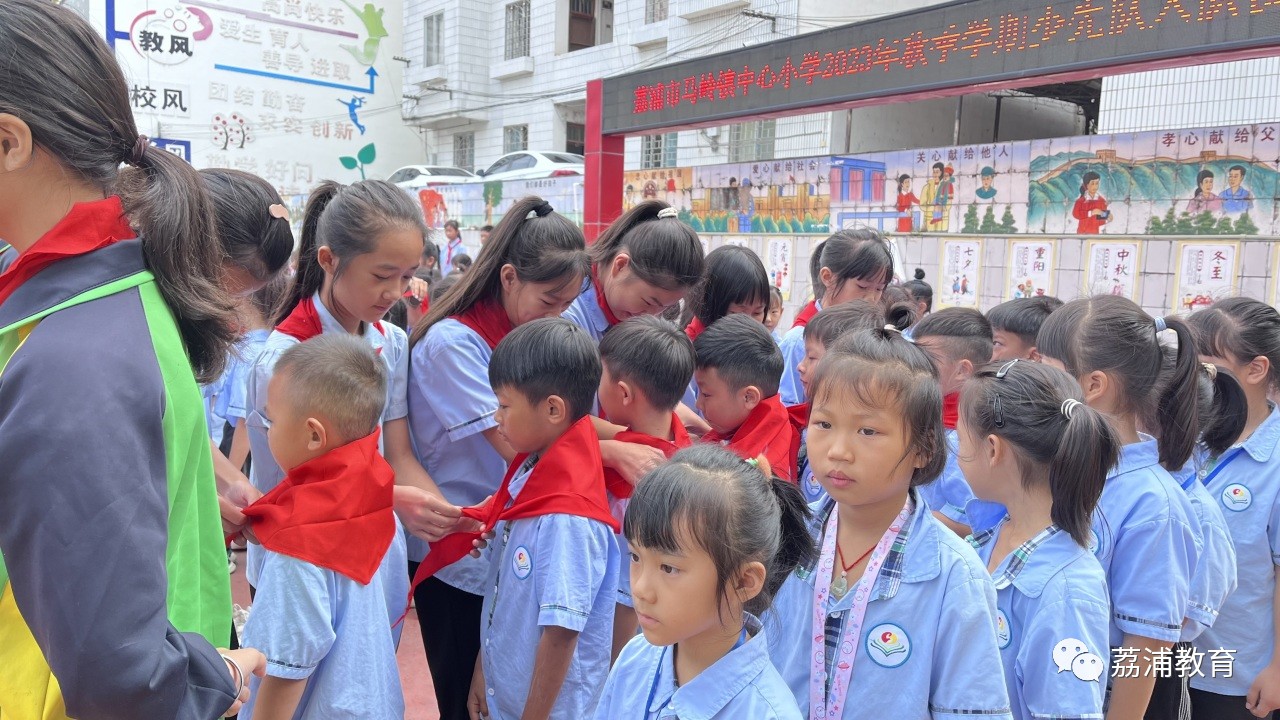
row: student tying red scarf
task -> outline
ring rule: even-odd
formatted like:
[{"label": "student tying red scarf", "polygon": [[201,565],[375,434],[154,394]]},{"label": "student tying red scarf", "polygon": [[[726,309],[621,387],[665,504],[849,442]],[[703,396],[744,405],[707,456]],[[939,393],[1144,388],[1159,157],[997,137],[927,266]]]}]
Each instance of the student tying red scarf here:
[{"label": "student tying red scarf", "polygon": [[477,302],[461,314],[451,317],[458,322],[476,332],[493,351],[504,337],[514,329],[507,312],[498,301],[490,299]]},{"label": "student tying red scarf", "polygon": [[800,443],[800,436],[787,409],[782,404],[779,396],[775,395],[758,403],[751,411],[741,426],[734,433],[724,434],[713,431],[702,436],[704,441],[721,443],[744,459],[753,459],[761,455],[766,457],[775,475],[789,482],[796,483],[796,460]]},{"label": "student tying red scarf", "polygon": [[[275,330],[303,342],[324,333],[321,320],[315,305],[315,297],[309,297],[300,301],[291,313],[275,327]],[[386,332],[381,320],[373,325],[379,334],[386,336]],[[381,347],[376,351],[381,354]]]},{"label": "student tying red scarf", "polygon": [[[673,440],[668,440],[629,430],[620,431],[613,439],[617,441],[647,446],[660,450],[668,460],[679,450],[692,445],[692,440],[682,422],[676,414],[672,413],[670,434]],[[606,488],[613,497],[621,499],[631,498],[635,487],[623,478],[618,472],[611,468],[605,468],[604,473]]]},{"label": "student tying red scarf", "polygon": [[524,485],[512,502],[510,483],[529,457],[528,453],[517,455],[512,461],[497,493],[486,504],[462,509],[463,516],[482,522],[482,532],[457,532],[433,544],[430,551],[419,567],[411,583],[410,597],[417,586],[440,569],[459,560],[472,550],[474,541],[501,522],[557,514],[573,515],[598,521],[609,526],[616,535],[621,527],[611,514],[606,494],[598,436],[590,416],[584,416],[547,448],[538,459]]},{"label": "student tying red scarf", "polygon": [[393,512],[394,472],[378,451],[378,431],[290,469],[280,484],[244,510],[261,545],[268,550],[334,571],[365,585],[371,581],[392,542],[396,528]]}]

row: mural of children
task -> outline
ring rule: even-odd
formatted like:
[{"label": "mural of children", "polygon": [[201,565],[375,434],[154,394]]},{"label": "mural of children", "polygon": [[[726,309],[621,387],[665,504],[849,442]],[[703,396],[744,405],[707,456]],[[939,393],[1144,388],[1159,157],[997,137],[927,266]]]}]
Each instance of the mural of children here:
[{"label": "mural of children", "polygon": [[913,205],[921,205],[920,200],[913,194],[911,186],[911,176],[905,173],[898,176],[898,191],[896,209],[899,215],[897,222],[897,231],[901,233],[911,233],[914,229],[913,214],[911,210]]},{"label": "mural of children", "polygon": [[939,224],[935,218],[945,219],[945,214],[938,209],[939,197],[939,189],[943,181],[945,166],[940,162],[935,162],[931,167],[932,177],[925,183],[920,197],[919,204],[926,216],[926,229],[930,231],[945,231],[947,228],[945,224]]},{"label": "mural of children", "polygon": [[1100,175],[1094,171],[1088,171],[1083,175],[1079,198],[1075,201],[1071,215],[1078,221],[1077,234],[1098,234],[1109,220],[1111,215],[1106,200],[1100,193]]},{"label": "mural of children", "polygon": [[1193,216],[1197,216],[1205,212],[1216,213],[1222,209],[1222,201],[1213,191],[1215,175],[1211,170],[1203,169],[1197,175],[1197,188],[1187,206],[1187,212]]},{"label": "mural of children", "polygon": [[1219,197],[1222,202],[1222,210],[1229,214],[1238,214],[1250,211],[1252,207],[1253,197],[1249,190],[1243,187],[1242,183],[1247,173],[1245,167],[1241,165],[1234,165],[1229,168],[1227,178],[1228,188],[1223,190]]},{"label": "mural of children", "polygon": [[955,195],[954,170],[951,165],[946,165],[943,170],[942,176],[938,185],[929,226],[931,230],[943,232],[947,231],[949,226],[950,206]]},{"label": "mural of children", "polygon": [[981,187],[975,191],[975,195],[979,200],[986,201],[993,201],[997,194],[997,190],[994,186],[995,170],[990,166],[984,166],[980,172],[981,182]]},{"label": "mural of children", "polygon": [[674,171],[668,171],[668,176],[666,186],[666,199],[668,204],[672,206],[677,206],[677,185]]}]

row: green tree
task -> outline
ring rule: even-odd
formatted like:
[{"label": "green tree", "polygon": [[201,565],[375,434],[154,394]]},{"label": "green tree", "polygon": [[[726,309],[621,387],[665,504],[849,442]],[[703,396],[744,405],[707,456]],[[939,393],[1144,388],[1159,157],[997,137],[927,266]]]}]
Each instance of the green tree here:
[{"label": "green tree", "polygon": [[1190,235],[1195,233],[1195,228],[1193,220],[1188,212],[1183,211],[1174,224],[1176,234],[1183,235]]},{"label": "green tree", "polygon": [[976,204],[970,204],[964,216],[962,232],[968,234],[976,234],[979,229],[978,211]]},{"label": "green tree", "polygon": [[989,205],[986,210],[979,228],[979,232],[985,234],[992,234],[1001,232],[1000,225],[995,221],[994,207]]},{"label": "green tree", "polygon": [[1216,229],[1217,223],[1211,212],[1205,211],[1196,216],[1192,220],[1195,234],[1202,235],[1212,235]]},{"label": "green tree", "polygon": [[1232,222],[1229,217],[1224,216],[1218,220],[1213,234],[1220,235],[1229,235],[1235,232]]},{"label": "green tree", "polygon": [[1237,219],[1235,225],[1235,233],[1242,235],[1257,235],[1259,232],[1259,228],[1252,220],[1248,212],[1246,212]]},{"label": "green tree", "polygon": [[1000,232],[1006,234],[1014,234],[1018,232],[1016,225],[1016,220],[1012,212],[1011,206],[1007,206],[1002,216],[1000,224]]}]

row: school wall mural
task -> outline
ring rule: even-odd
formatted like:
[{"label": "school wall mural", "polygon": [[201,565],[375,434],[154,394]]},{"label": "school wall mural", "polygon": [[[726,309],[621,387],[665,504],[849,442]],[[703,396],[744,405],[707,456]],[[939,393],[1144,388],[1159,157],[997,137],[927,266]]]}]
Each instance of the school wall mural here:
[{"label": "school wall mural", "polygon": [[87,0],[83,4],[89,20],[106,36],[125,72],[139,129],[158,146],[183,157],[199,168],[228,166],[267,178],[287,198],[306,194],[319,180],[332,179],[347,183],[366,178],[385,178],[400,165],[421,161],[424,147],[417,133],[403,125],[400,110],[402,64],[392,58],[402,40],[402,0]]}]

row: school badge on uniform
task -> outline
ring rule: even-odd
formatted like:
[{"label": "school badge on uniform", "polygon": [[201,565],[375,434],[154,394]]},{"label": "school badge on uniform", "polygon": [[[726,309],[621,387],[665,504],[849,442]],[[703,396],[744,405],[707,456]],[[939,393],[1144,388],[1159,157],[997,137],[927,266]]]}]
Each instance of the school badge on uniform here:
[{"label": "school badge on uniform", "polygon": [[997,635],[998,647],[1003,650],[1009,646],[1011,642],[1011,627],[1006,614],[1003,610],[997,610]]},{"label": "school badge on uniform", "polygon": [[516,577],[523,580],[530,576],[532,569],[532,562],[531,555],[527,548],[523,546],[518,546],[515,551],[512,557],[512,561],[513,571]]},{"label": "school badge on uniform", "polygon": [[866,647],[869,656],[876,664],[886,668],[895,668],[904,664],[911,655],[911,641],[904,629],[894,623],[884,623],[873,628],[867,636]]},{"label": "school badge on uniform", "polygon": [[1221,495],[1221,499],[1224,507],[1234,512],[1241,512],[1248,509],[1252,503],[1252,494],[1248,487],[1238,483],[1234,483],[1224,488]]}]

